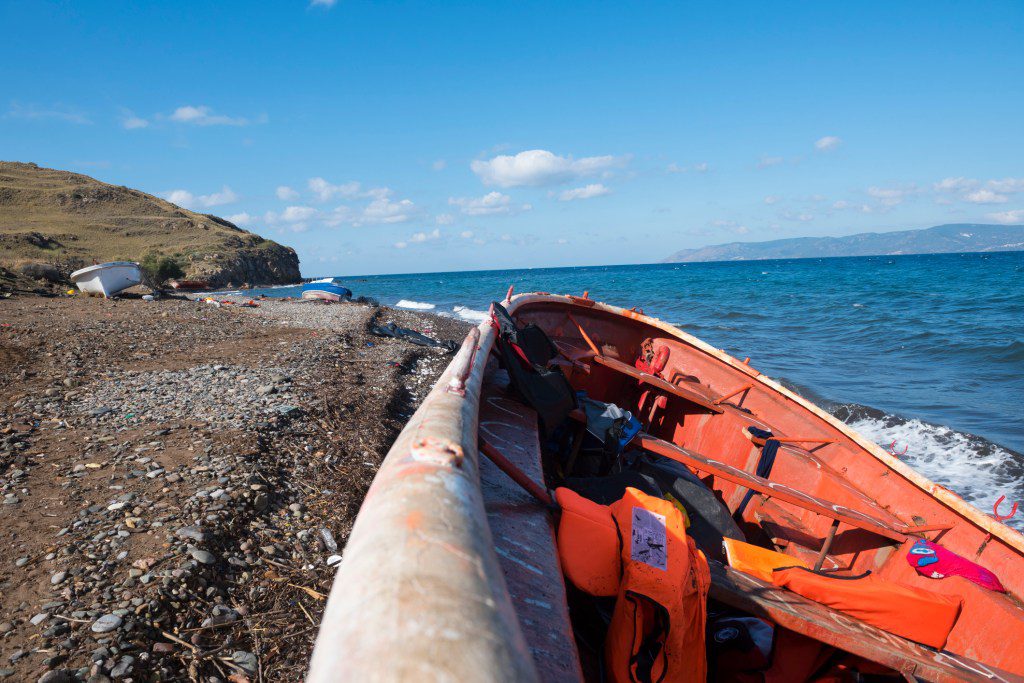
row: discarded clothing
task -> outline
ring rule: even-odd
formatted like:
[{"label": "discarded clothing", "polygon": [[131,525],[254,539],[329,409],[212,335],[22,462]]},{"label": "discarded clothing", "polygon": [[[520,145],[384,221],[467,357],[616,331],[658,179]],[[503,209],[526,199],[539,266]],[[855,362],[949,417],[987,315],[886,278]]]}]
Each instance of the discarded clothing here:
[{"label": "discarded clothing", "polygon": [[617,405],[594,400],[586,396],[584,392],[579,392],[577,396],[579,404],[586,414],[586,431],[599,440],[612,455],[618,455],[641,429],[641,423],[628,411],[622,409]]},{"label": "discarded clothing", "polygon": [[502,367],[507,371],[512,387],[537,412],[544,436],[549,437],[564,423],[569,414],[576,406],[576,398],[571,385],[558,367],[550,368],[545,365],[557,350],[539,327],[529,325],[521,329],[507,311],[497,301],[491,304],[491,322],[497,331],[497,346]]},{"label": "discarded clothing", "polygon": [[914,587],[906,586],[876,578],[868,572],[858,576],[841,576],[819,573],[799,566],[774,570],[772,578],[774,584],[786,588],[817,602],[850,615],[888,632],[938,649],[942,648],[960,613],[963,598],[940,594]]},{"label": "discarded clothing", "polygon": [[374,325],[370,326],[369,331],[376,336],[404,339],[412,343],[420,346],[438,348],[443,348],[450,352],[457,351],[458,345],[454,342],[449,340],[441,341],[433,339],[417,331],[397,326],[393,321],[381,326]]},{"label": "discarded clothing", "polygon": [[960,576],[989,590],[1007,593],[996,575],[989,570],[954,553],[933,542],[923,539],[918,539],[908,552],[906,559],[921,575],[931,578],[940,579],[949,576]]}]

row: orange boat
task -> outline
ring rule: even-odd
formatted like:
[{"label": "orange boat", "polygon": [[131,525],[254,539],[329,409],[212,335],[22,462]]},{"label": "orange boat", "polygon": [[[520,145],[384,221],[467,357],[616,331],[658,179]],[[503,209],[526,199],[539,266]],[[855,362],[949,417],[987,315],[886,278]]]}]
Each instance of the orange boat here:
[{"label": "orange boat", "polygon": [[[722,508],[717,528],[730,545],[750,550],[741,561],[701,535],[715,511],[698,520],[687,503],[692,535],[707,558],[712,582],[708,600],[708,680],[840,681],[851,680],[1024,681],[1024,536],[921,475],[826,412],[733,357],[655,318],[581,297],[536,293],[511,296],[502,303],[520,329],[531,324],[543,331],[559,351],[546,365],[559,368],[576,392],[632,412],[641,425],[615,464],[628,457],[685,467]],[[603,680],[601,604],[565,581],[556,540],[559,514],[549,492],[580,474],[579,441],[586,428],[586,411],[571,409],[564,425],[543,424],[499,362],[494,324],[477,327],[394,444],[366,498],[351,535],[324,614],[308,680]],[[933,579],[914,568],[912,548],[923,539],[995,574],[1007,592],[993,591],[959,575]],[[715,626],[722,616],[755,624],[773,634],[763,662],[746,664],[712,651],[733,633]],[[841,588],[810,596],[796,592],[799,581],[769,581],[776,574],[749,566],[773,556],[776,566],[806,566],[818,583],[848,579]],[[950,619],[944,627],[882,603],[888,595],[923,597]],[[858,598],[856,577],[871,571],[871,588]],[[880,625],[870,613],[889,607]],[[551,446],[561,438],[569,450]]]}]

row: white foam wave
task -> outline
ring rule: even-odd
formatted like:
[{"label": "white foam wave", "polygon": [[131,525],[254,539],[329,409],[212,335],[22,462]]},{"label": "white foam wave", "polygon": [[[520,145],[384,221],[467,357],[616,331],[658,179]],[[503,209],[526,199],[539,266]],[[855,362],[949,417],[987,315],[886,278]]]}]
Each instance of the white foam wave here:
[{"label": "white foam wave", "polygon": [[[974,436],[916,419],[905,420],[886,416],[882,418],[861,417],[849,423],[852,428],[887,449],[895,442],[893,449],[899,458],[924,476],[952,490],[986,514],[991,513],[993,504],[1004,493],[1009,501],[1018,500],[1020,496],[1019,463],[1013,453],[997,445]],[[1019,516],[1006,522],[1017,529],[1024,529],[1024,521]],[[1004,504],[1004,511],[1009,509],[1009,504]]]},{"label": "white foam wave", "polygon": [[486,321],[489,317],[488,313],[482,311],[471,309],[467,307],[458,305],[453,307],[453,312],[460,318],[469,322],[478,323]]},{"label": "white foam wave", "polygon": [[394,304],[396,308],[419,310],[432,310],[436,308],[435,304],[402,299],[398,303]]}]

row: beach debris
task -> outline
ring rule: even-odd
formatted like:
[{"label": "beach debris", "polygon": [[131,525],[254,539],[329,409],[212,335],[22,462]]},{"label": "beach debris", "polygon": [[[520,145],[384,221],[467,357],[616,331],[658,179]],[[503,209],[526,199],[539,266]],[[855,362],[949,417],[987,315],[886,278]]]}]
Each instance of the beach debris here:
[{"label": "beach debris", "polygon": [[458,348],[458,344],[450,340],[441,341],[434,339],[414,330],[400,327],[395,322],[389,322],[384,325],[373,325],[369,327],[369,331],[376,336],[403,339],[419,346],[447,349],[448,352],[455,352]]}]

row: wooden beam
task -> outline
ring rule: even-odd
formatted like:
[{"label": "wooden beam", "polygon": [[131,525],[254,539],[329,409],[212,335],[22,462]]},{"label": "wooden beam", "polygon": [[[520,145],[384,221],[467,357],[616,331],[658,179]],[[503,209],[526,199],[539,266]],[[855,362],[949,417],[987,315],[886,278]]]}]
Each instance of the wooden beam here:
[{"label": "wooden beam", "polygon": [[688,401],[716,414],[724,413],[724,409],[718,406],[711,400],[694,391],[681,386],[674,385],[663,379],[642,371],[635,367],[618,360],[599,355],[595,355],[592,360],[593,362],[636,379],[640,384],[649,386],[653,388]]},{"label": "wooden beam", "polygon": [[902,543],[909,537],[906,525],[896,525],[832,502],[815,497],[781,483],[768,480],[641,432],[634,439],[642,448],[677,461],[700,471],[706,472],[775,499]]}]

